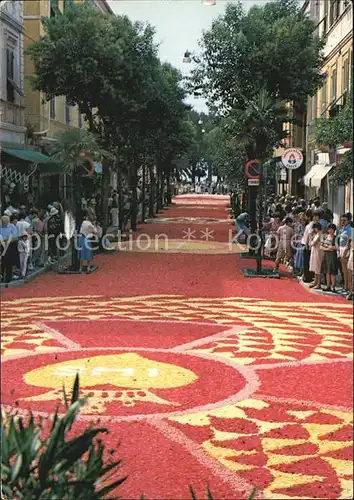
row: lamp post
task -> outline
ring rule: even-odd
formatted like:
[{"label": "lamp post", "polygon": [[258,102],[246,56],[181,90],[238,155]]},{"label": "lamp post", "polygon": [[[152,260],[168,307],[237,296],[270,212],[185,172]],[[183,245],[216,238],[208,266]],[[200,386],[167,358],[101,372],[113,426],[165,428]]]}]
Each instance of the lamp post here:
[{"label": "lamp post", "polygon": [[190,64],[192,60],[191,57],[192,54],[187,50],[186,50],[184,54],[183,61],[183,63]]}]

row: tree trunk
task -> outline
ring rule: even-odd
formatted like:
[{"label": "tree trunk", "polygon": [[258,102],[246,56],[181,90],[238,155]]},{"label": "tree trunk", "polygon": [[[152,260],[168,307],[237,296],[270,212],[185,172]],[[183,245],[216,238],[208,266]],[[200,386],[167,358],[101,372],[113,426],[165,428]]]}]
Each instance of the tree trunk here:
[{"label": "tree trunk", "polygon": [[137,228],[137,213],[138,209],[137,190],[137,170],[135,164],[132,164],[130,168],[129,169],[129,183],[132,197],[131,212],[131,228],[134,232]]},{"label": "tree trunk", "polygon": [[149,204],[149,216],[150,218],[154,217],[154,211],[155,191],[155,182],[154,169],[154,165],[150,165],[149,168],[149,179],[150,183]]},{"label": "tree trunk", "polygon": [[195,185],[196,169],[196,166],[194,165],[192,168],[192,185]]},{"label": "tree trunk", "polygon": [[160,201],[161,211],[165,206],[164,192],[165,190],[165,178],[164,173],[165,172],[161,171],[160,178]]},{"label": "tree trunk", "polygon": [[161,209],[161,200],[160,196],[161,192],[161,172],[159,167],[158,166],[157,173],[156,194],[156,212],[158,213]]},{"label": "tree trunk", "polygon": [[117,184],[118,184],[117,188],[118,194],[118,200],[119,220],[119,230],[122,230],[124,218],[123,194],[123,181],[121,169],[121,165],[119,164],[118,163],[117,170]]},{"label": "tree trunk", "polygon": [[145,221],[146,198],[146,167],[145,162],[142,167],[142,201],[141,199],[142,209],[141,222],[144,223]]},{"label": "tree trunk", "polygon": [[169,206],[172,202],[172,195],[170,177],[170,172],[168,171],[166,175],[167,194],[167,203]]},{"label": "tree trunk", "polygon": [[102,221],[103,233],[107,230],[109,225],[108,202],[109,195],[110,189],[110,176],[111,170],[110,165],[108,160],[104,159],[102,163],[103,168],[102,171],[102,184],[101,189],[102,211]]}]

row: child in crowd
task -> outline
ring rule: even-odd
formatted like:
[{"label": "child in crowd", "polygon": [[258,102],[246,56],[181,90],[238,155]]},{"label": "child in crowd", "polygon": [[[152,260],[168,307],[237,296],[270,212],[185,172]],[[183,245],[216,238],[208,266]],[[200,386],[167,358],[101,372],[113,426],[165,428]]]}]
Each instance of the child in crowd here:
[{"label": "child in crowd", "polygon": [[321,249],[324,253],[324,270],[326,277],[326,283],[327,287],[323,291],[329,291],[336,292],[336,278],[338,271],[338,263],[336,241],[336,235],[335,237],[336,228],[335,224],[329,224],[327,230],[327,234],[320,246]]},{"label": "child in crowd", "polygon": [[23,232],[22,236],[19,237],[17,249],[18,249],[19,259],[20,263],[20,267],[21,277],[24,279],[27,273],[27,265],[30,252],[30,245],[29,236],[27,232]]}]

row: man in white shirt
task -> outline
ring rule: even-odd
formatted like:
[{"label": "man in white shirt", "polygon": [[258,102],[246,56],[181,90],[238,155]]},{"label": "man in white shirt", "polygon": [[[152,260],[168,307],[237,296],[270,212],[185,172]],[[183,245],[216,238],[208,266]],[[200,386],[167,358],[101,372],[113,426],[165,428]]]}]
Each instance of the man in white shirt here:
[{"label": "man in white shirt", "polygon": [[27,221],[26,220],[26,215],[23,211],[19,213],[18,221],[16,225],[18,236],[20,238],[27,233],[31,233],[31,224]]}]

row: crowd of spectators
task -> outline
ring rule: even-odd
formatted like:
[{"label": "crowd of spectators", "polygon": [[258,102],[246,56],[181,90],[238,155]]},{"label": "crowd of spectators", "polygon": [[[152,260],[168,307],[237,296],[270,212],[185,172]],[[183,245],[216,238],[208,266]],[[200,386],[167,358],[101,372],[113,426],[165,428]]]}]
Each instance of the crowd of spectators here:
[{"label": "crowd of spectators", "polygon": [[[353,271],[354,225],[351,212],[341,214],[339,226],[333,223],[333,214],[326,202],[321,204],[318,198],[308,201],[288,195],[283,197],[279,196],[274,196],[267,199],[264,207],[266,215],[260,228],[261,238],[257,239],[257,247],[265,257],[274,260],[274,271],[278,272],[280,264],[284,264],[297,278],[308,284],[310,288],[335,293],[343,293],[350,301],[353,297]],[[251,241],[250,216],[246,211],[236,216],[236,232],[235,243],[245,236],[249,246]]]},{"label": "crowd of spectators", "polygon": [[329,292],[336,293],[340,292],[352,300],[353,284],[353,222],[351,213],[345,213],[341,215],[338,228],[333,222],[333,215],[326,202],[321,204],[318,198],[307,202],[303,199],[297,199],[288,195],[284,197],[273,197],[267,200],[266,206],[267,220],[262,226],[265,233],[265,253],[275,259],[275,270],[278,270],[281,261],[298,277],[308,284],[310,288],[319,289]]},{"label": "crowd of spectators", "polygon": [[30,208],[25,205],[14,206],[10,205],[6,208],[1,218],[0,234],[1,238],[1,280],[7,283],[20,278],[25,278],[28,272],[54,262],[57,258],[57,253],[56,240],[64,231],[63,210],[61,204],[57,202],[53,202],[44,209]]},{"label": "crowd of spectators", "polygon": [[[33,204],[21,204],[13,203],[8,199],[1,218],[0,231],[1,246],[0,250],[1,260],[0,274],[1,282],[8,283],[24,278],[31,272],[49,265],[55,265],[63,254],[62,249],[66,247],[66,243],[76,231],[77,239],[76,245],[77,257],[82,272],[89,272],[92,268],[91,264],[93,259],[92,236],[102,239],[102,225],[100,193],[87,198],[83,195],[77,203],[75,210],[75,219],[73,215],[73,209],[65,200],[61,203],[56,200],[42,209],[35,208]],[[124,189],[122,198],[123,214],[121,221],[119,217],[119,206],[117,190],[112,189],[108,202],[109,208],[109,225],[108,232],[120,231],[124,232],[128,226],[131,212],[131,196],[128,191]]]}]

